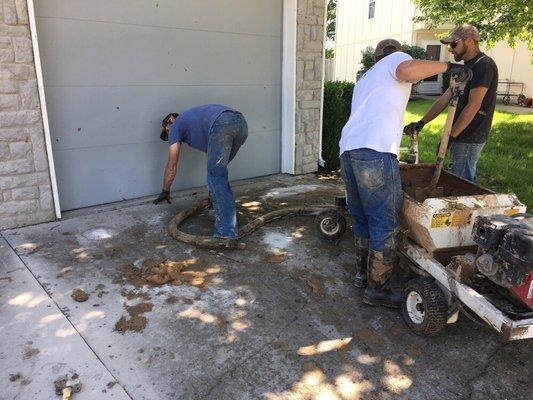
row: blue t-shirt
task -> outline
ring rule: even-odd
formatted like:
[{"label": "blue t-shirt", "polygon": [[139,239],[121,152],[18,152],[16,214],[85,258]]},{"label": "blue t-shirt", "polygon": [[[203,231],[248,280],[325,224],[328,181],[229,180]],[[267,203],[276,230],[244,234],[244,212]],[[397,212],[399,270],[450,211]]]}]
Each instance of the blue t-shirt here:
[{"label": "blue t-shirt", "polygon": [[225,111],[236,111],[231,108],[223,105],[215,104],[209,104],[189,109],[181,113],[171,127],[169,134],[169,145],[179,142],[185,142],[191,147],[207,153],[208,141],[209,133],[216,119]]}]

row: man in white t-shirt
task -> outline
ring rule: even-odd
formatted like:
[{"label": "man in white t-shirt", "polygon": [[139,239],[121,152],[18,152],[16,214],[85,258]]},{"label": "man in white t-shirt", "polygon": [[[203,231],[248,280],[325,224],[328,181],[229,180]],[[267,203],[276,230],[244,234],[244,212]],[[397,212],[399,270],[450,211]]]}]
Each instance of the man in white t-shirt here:
[{"label": "man in white t-shirt", "polygon": [[356,250],[356,269],[355,286],[366,287],[362,302],[371,305],[380,305],[395,308],[399,308],[400,294],[391,290],[389,283],[390,276],[397,259],[395,238],[398,225],[398,214],[402,206],[403,195],[401,185],[398,156],[403,127],[403,118],[413,83],[437,74],[448,72],[459,80],[467,79],[467,68],[462,65],[435,61],[416,60],[401,51],[401,43],[392,39],[385,39],[376,46],[374,66],[359,79],[354,89],[350,119],[343,128],[340,144],[341,173],[346,186],[348,208],[353,219]]}]

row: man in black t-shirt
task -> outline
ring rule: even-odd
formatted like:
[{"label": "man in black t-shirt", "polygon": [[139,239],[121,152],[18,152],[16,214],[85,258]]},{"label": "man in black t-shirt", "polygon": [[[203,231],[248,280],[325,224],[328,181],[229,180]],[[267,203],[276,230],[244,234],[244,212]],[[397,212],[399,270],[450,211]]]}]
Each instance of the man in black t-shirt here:
[{"label": "man in black t-shirt", "polygon": [[[450,171],[463,178],[476,183],[476,166],[483,148],[489,136],[497,95],[498,70],[494,61],[479,50],[479,31],[473,26],[466,23],[454,29],[450,35],[440,42],[447,44],[456,61],[461,61],[473,71],[473,77],[467,84],[463,94],[459,98],[450,140]],[[407,133],[419,132],[425,124],[437,117],[447,106],[452,96],[450,87],[432,106],[420,121],[409,124],[403,129]]]}]

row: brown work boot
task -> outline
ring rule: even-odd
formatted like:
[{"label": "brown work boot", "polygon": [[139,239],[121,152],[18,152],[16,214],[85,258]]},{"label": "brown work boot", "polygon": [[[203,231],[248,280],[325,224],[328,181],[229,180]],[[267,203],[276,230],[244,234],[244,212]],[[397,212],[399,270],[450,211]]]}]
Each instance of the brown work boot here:
[{"label": "brown work boot", "polygon": [[369,249],[367,277],[368,277],[368,284],[363,296],[363,303],[374,306],[382,306],[392,308],[400,308],[400,304],[401,296],[399,292],[391,290],[390,283],[390,277],[394,267],[397,262],[397,257],[395,252],[390,252],[385,256],[383,252],[377,252]]},{"label": "brown work boot", "polygon": [[354,283],[356,287],[361,288],[365,288],[367,285],[367,266],[368,262],[369,242],[368,238],[355,237],[355,261],[356,275],[354,279]]}]

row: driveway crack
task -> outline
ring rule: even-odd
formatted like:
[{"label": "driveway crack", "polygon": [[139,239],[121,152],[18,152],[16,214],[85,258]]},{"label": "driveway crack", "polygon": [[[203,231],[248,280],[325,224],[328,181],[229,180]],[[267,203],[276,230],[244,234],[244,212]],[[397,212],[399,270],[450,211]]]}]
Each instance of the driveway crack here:
[{"label": "driveway crack", "polygon": [[476,374],[466,382],[468,388],[468,392],[465,397],[465,399],[473,400],[474,392],[475,388],[474,387],[475,383],[483,377],[487,372],[488,367],[492,365],[492,360],[503,348],[509,344],[509,342],[502,342],[504,343],[497,344],[491,353],[490,353],[481,367],[482,368],[478,368],[478,373]]}]

